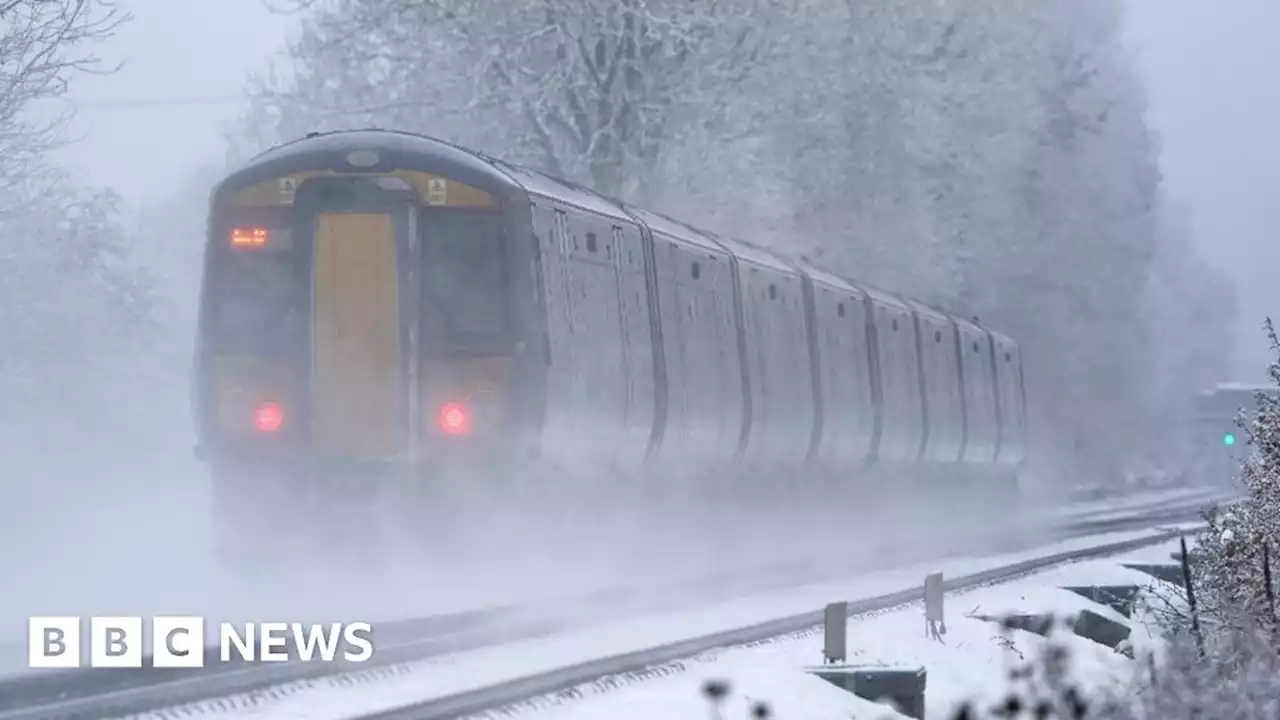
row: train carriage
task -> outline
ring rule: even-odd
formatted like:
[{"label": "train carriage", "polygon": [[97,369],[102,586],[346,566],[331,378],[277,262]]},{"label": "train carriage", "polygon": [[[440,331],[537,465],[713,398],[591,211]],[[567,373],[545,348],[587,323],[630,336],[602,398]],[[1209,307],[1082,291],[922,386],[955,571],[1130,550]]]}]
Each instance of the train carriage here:
[{"label": "train carriage", "polygon": [[370,129],[314,135],[267,151],[224,179],[212,192],[192,393],[201,453],[212,464],[215,490],[234,515],[246,492],[321,493],[332,483],[376,498],[388,477],[433,491],[449,473],[464,472],[484,485],[496,476],[545,463],[586,468],[596,492],[610,492],[617,473],[680,472],[685,483],[735,468],[782,478],[784,490],[817,475],[851,486],[881,470],[921,467],[1015,468],[1025,458],[1025,409],[1017,345],[1009,338],[930,307],[601,196],[581,187],[426,137]]},{"label": "train carriage", "polygon": [[284,459],[332,467],[345,463],[370,465],[419,460],[444,441],[503,437],[495,447],[513,447],[509,429],[530,422],[525,413],[538,406],[542,343],[531,245],[515,233],[528,226],[528,205],[510,201],[522,192],[493,166],[444,144],[429,144],[409,136],[379,133],[318,137],[268,153],[219,184],[212,197],[196,367],[198,424],[202,448],[213,458]]}]

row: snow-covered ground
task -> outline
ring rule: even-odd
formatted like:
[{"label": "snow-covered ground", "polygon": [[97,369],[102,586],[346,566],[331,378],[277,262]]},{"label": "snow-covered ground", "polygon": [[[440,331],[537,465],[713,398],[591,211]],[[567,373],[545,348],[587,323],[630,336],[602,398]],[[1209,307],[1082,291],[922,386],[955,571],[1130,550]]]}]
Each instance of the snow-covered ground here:
[{"label": "snow-covered ground", "polygon": [[[925,636],[921,605],[849,620],[849,663],[922,666],[927,670],[926,719],[952,718],[958,705],[970,700],[985,704],[997,702],[1008,692],[1008,672],[1024,661],[1034,660],[1050,641],[1021,629],[1008,632],[971,614],[998,615],[1010,612],[1073,614],[1086,609],[1130,626],[1137,658],[1144,658],[1143,648],[1152,642],[1150,630],[1138,612],[1131,621],[1110,608],[1089,601],[1061,586],[1137,584],[1150,587],[1155,581],[1149,575],[1123,567],[1123,563],[1168,562],[1177,545],[1176,541],[1107,559],[1064,565],[1008,583],[948,595],[944,643]],[[822,634],[817,631],[756,646],[730,649],[686,664],[686,671],[612,692],[591,694],[574,701],[550,702],[521,715],[528,720],[582,720],[606,717],[617,720],[659,717],[706,719],[709,705],[700,692],[702,684],[711,679],[725,681],[731,690],[722,709],[726,718],[746,718],[753,704],[766,701],[777,717],[805,718],[809,720],[900,717],[882,706],[871,705],[802,670],[822,662]],[[1056,634],[1051,641],[1071,652],[1073,677],[1084,686],[1122,688],[1140,671],[1131,659],[1091,641],[1068,634]]]},{"label": "snow-covered ground", "polygon": [[1164,509],[1169,509],[1193,506],[1206,506],[1215,502],[1225,502],[1240,496],[1237,488],[1184,488],[1139,492],[1132,495],[1073,503],[1060,514],[1060,518],[1098,520],[1111,519]]},{"label": "snow-covered ground", "polygon": [[[698,610],[654,615],[595,626],[542,639],[517,643],[344,677],[292,683],[272,692],[191,707],[205,717],[344,718],[473,689],[582,662],[819,609],[830,601],[866,598],[920,587],[926,574],[936,571],[956,577],[1057,553],[1152,535],[1150,530],[1082,538],[1009,555],[964,558],[900,568],[849,579],[702,607]],[[1074,583],[1112,582],[1118,575],[1149,583],[1147,576],[1118,568],[1116,560],[1071,565],[1004,586],[949,597],[948,633],[945,646],[924,641],[920,608],[910,608],[851,624],[850,649],[856,661],[925,663],[930,670],[929,700],[935,708],[943,706],[989,674],[1000,680],[1004,652],[992,639],[999,632],[984,623],[959,616],[976,606],[995,613],[1021,603],[1034,610],[1086,607],[1085,600],[1044,586],[1074,574]],[[674,667],[694,670],[554,709],[578,717],[623,717],[628,713],[677,717],[695,713],[707,717],[697,689],[703,676],[729,677],[738,689],[738,697],[771,698],[780,708],[790,702],[790,717],[844,717],[866,705],[807,676],[799,668],[819,662],[820,635],[760,647],[728,651],[710,661],[685,663]],[[1084,646],[1085,656],[1105,674],[1125,667],[1125,659]],[[1124,559],[1168,561],[1168,547],[1127,554]],[[1018,636],[1014,644],[1026,654],[1039,639]],[[1107,579],[1099,580],[1101,568],[1109,568]]]}]

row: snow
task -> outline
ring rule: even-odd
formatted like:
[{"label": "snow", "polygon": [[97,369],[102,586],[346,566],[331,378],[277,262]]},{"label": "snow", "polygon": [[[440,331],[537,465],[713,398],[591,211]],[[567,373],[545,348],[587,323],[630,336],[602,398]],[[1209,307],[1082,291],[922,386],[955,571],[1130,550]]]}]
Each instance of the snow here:
[{"label": "snow", "polygon": [[[1055,634],[1051,640],[1020,630],[1009,631],[1007,644],[998,626],[970,616],[976,613],[999,616],[1008,612],[1052,613],[1061,617],[1087,609],[1132,627],[1131,637],[1139,656],[1152,639],[1141,621],[1131,622],[1110,608],[1089,601],[1058,586],[1128,583],[1149,587],[1152,577],[1123,567],[1121,563],[1140,561],[1127,554],[1117,558],[1064,565],[1014,582],[947,596],[947,632],[942,643],[928,639],[923,632],[922,609],[918,604],[882,614],[850,619],[848,644],[851,664],[915,665],[927,668],[926,718],[950,718],[957,705],[966,701],[993,702],[1004,696],[1008,672],[1023,660],[1031,660],[1050,643],[1069,649],[1074,677],[1086,687],[1108,687],[1119,690],[1133,677],[1134,661],[1093,642],[1070,634]],[[706,717],[706,706],[697,692],[707,678],[728,681],[736,706],[724,717],[745,717],[746,698],[767,700],[780,717],[824,718],[886,718],[883,710],[848,704],[849,694],[817,687],[826,683],[801,682],[802,668],[821,662],[822,634],[816,631],[765,645],[731,649],[693,666],[683,675],[658,679],[630,690],[599,695],[522,714],[528,720],[573,720],[602,717],[620,718],[660,716],[673,719]],[[1178,546],[1172,543],[1156,546],[1166,556]]]},{"label": "snow", "polygon": [[[1071,550],[1151,536],[1152,531],[1104,534],[1007,555],[956,559],[867,574],[845,580],[705,606],[696,610],[652,615],[593,626],[578,631],[345,676],[294,683],[252,697],[218,701],[217,705],[193,704],[201,716],[294,718],[301,719],[341,718],[422,701],[588,661],[800,613],[819,610],[830,601],[865,598],[921,587],[926,574],[936,571],[955,577]],[[853,629],[851,645],[862,643],[858,657],[897,662],[934,662],[936,652],[951,653],[948,667],[992,670],[1000,655],[991,647],[994,630],[981,622],[957,618],[957,610],[977,605],[992,611],[1034,598],[1037,603],[1070,609],[1087,602],[1063,590],[1056,596],[1030,594],[1025,582],[996,589],[949,597],[947,645],[938,648],[923,642],[920,608],[886,613],[872,624]],[[819,660],[813,649],[819,641],[811,637],[800,641],[794,653],[784,656],[792,669],[777,691],[782,698],[794,697],[810,684],[793,669]],[[1014,638],[1018,649],[1034,648],[1037,638]],[[1060,567],[1054,581],[1066,583],[1070,574]],[[1082,569],[1073,584],[1085,584],[1088,572]],[[933,682],[935,687],[949,688],[946,679]],[[889,638],[900,639],[904,644],[889,644]],[[726,652],[729,659],[745,651]],[[881,657],[893,650],[899,657]],[[832,711],[848,714],[847,706]],[[1141,583],[1155,582],[1143,574]],[[1086,568],[1093,562],[1069,566]],[[944,699],[956,694],[947,690]]]},{"label": "snow", "polygon": [[[779,667],[746,663],[734,669],[731,687],[720,708],[722,718],[749,718],[751,709],[758,703],[766,703],[773,717],[819,719],[873,718],[877,720],[894,720],[905,717],[888,706],[863,700],[819,678],[793,667]],[[677,676],[626,691],[626,700],[621,702],[611,696],[600,696],[580,702],[555,705],[544,712],[530,713],[529,717],[553,716],[559,720],[596,720],[607,717],[611,720],[651,720],[656,716],[664,718],[707,718],[710,705],[701,692],[702,682],[714,675]]]},{"label": "snow", "polygon": [[1112,497],[1095,501],[1073,503],[1062,516],[1068,520],[1098,520],[1132,516],[1178,507],[1200,507],[1213,502],[1224,503],[1239,497],[1239,491],[1230,489],[1182,488],[1153,492],[1136,493],[1120,497]]}]

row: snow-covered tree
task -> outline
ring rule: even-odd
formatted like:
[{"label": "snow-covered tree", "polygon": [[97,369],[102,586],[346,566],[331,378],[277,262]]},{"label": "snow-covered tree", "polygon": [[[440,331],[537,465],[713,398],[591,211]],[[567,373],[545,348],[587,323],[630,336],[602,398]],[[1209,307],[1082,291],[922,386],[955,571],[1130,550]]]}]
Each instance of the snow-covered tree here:
[{"label": "snow-covered tree", "polygon": [[0,359],[0,394],[6,399],[0,415],[0,445],[16,449],[47,441],[61,447],[71,440],[100,438],[104,429],[121,427],[108,418],[129,418],[127,403],[146,393],[125,394],[125,379],[147,375],[150,346],[155,339],[154,308],[157,300],[149,273],[132,258],[118,198],[111,190],[81,187],[48,160],[47,153],[67,141],[68,113],[53,112],[43,101],[60,98],[80,73],[110,71],[89,51],[92,43],[110,38],[128,16],[107,0],[7,0],[0,3],[0,334],[6,339]]},{"label": "snow-covered tree", "polygon": [[17,447],[40,441],[67,442],[76,426],[90,438],[108,428],[116,431],[132,420],[151,424],[131,409],[150,392],[146,384],[153,378],[158,327],[154,311],[159,300],[151,275],[134,260],[115,194],[107,191],[79,188],[64,176],[50,173],[54,181],[30,188],[0,225],[4,240],[0,258],[0,331],[7,340],[0,360],[0,390],[8,400],[0,417],[0,434],[14,442],[16,433],[29,434]]},{"label": "snow-covered tree", "polygon": [[1156,337],[1201,318],[1222,284],[1198,272],[1189,246],[1163,218],[1157,143],[1146,126],[1144,93],[1122,45],[1120,11],[1103,0],[1015,0],[995,6],[913,0],[868,3],[851,0],[538,0],[511,6],[467,0],[317,0],[309,2],[286,66],[253,82],[245,117],[231,132],[234,157],[316,130],[376,126],[423,132],[543,169],[722,232],[813,258],[851,276],[941,304],[1005,330],[1025,345],[1037,456],[1069,478],[1115,476],[1136,460],[1160,455],[1159,440],[1175,423],[1177,383],[1212,372],[1215,337],[1207,331],[1154,353]]},{"label": "snow-covered tree", "polygon": [[467,127],[470,144],[524,160],[561,177],[581,181],[611,195],[633,197],[644,194],[669,143],[694,122],[710,122],[774,47],[762,19],[781,14],[788,0],[744,0],[732,3],[671,0],[541,0],[511,5],[472,0],[347,0],[316,5],[303,24],[302,38],[291,47],[296,72],[285,90],[269,77],[258,84],[256,113],[277,115],[279,128],[295,132],[302,117],[326,127],[369,124],[392,125],[450,136]]}]

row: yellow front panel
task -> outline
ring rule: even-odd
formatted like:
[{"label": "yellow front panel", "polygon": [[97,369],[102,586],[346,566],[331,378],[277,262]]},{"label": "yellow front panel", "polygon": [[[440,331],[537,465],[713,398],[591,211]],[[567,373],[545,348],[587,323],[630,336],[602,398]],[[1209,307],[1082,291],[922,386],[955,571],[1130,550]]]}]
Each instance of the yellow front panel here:
[{"label": "yellow front panel", "polygon": [[317,220],[314,261],[314,293],[312,434],[314,448],[322,454],[349,457],[387,457],[401,452],[398,304],[396,239],[392,218],[385,214],[334,213],[321,215]]}]

